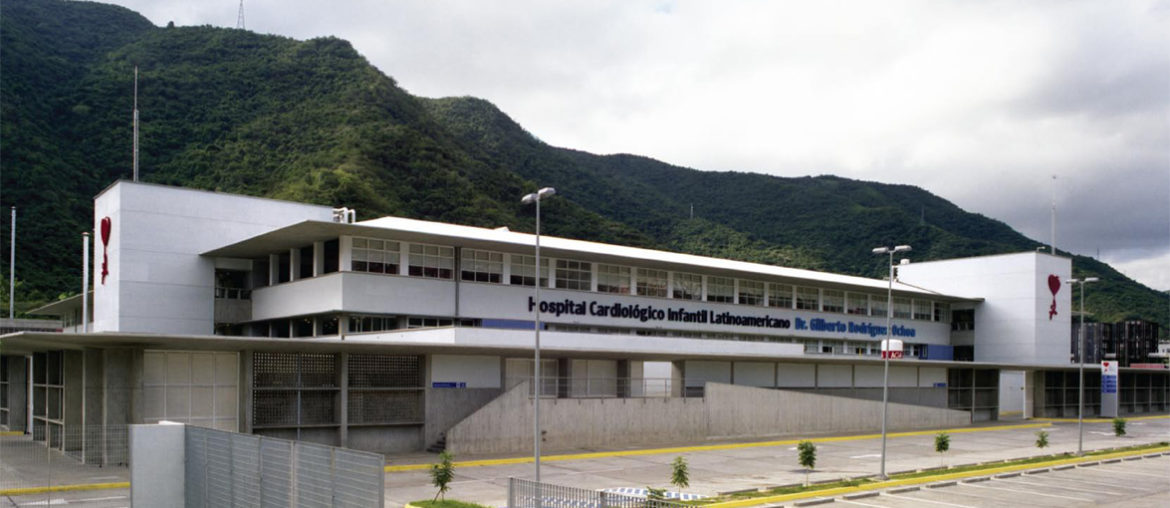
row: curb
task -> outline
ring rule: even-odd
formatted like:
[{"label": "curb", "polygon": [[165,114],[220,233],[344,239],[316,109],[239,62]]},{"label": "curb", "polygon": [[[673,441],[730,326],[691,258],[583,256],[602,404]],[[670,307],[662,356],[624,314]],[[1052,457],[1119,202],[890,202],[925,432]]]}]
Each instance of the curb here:
[{"label": "curb", "polygon": [[12,488],[10,489],[0,489],[0,496],[16,496],[55,492],[113,489],[124,488],[130,488],[130,482],[113,482],[109,483],[77,484],[39,487]]},{"label": "curb", "polygon": [[[675,454],[693,452],[795,445],[802,441],[817,443],[842,442],[880,438],[882,434],[862,434],[856,435],[754,442],[642,449],[541,456],[542,462],[546,462],[664,454]],[[887,438],[933,435],[940,431],[953,434],[1051,427],[1051,422],[943,429],[897,432],[887,434]],[[454,467],[470,467],[524,464],[535,462],[532,456],[461,461],[453,462]],[[388,473],[427,470],[431,467],[431,463],[414,464],[386,465],[383,470]]]}]

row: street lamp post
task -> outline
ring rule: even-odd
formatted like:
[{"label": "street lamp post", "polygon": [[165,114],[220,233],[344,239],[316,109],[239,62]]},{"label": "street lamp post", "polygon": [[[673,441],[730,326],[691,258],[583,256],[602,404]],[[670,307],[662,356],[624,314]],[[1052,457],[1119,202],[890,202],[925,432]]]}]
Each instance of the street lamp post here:
[{"label": "street lamp post", "polygon": [[522,204],[530,204],[535,203],[536,211],[535,234],[535,280],[534,285],[535,319],[534,330],[535,334],[534,355],[533,407],[535,481],[540,483],[540,447],[541,439],[539,403],[541,396],[541,369],[540,346],[540,287],[541,283],[540,244],[540,220],[541,216],[540,207],[541,200],[555,194],[555,189],[551,187],[545,187],[536,192],[525,195],[522,199]]},{"label": "street lamp post", "polygon": [[894,266],[893,257],[895,253],[912,251],[911,245],[899,245],[892,248],[888,247],[879,247],[872,250],[873,254],[889,254],[889,262],[888,292],[885,349],[883,347],[883,357],[884,371],[883,378],[882,421],[881,433],[882,437],[880,478],[884,480],[889,478],[886,474],[886,458],[887,440],[889,368],[890,353],[889,348],[891,343],[893,310],[892,305],[892,285],[894,278]]},{"label": "street lamp post", "polygon": [[1078,410],[1078,456],[1083,455],[1083,423],[1084,401],[1084,386],[1085,344],[1084,311],[1084,287],[1086,283],[1096,282],[1100,279],[1096,277],[1087,277],[1082,279],[1070,279],[1066,281],[1068,284],[1080,284],[1080,311],[1079,344],[1079,387]]}]

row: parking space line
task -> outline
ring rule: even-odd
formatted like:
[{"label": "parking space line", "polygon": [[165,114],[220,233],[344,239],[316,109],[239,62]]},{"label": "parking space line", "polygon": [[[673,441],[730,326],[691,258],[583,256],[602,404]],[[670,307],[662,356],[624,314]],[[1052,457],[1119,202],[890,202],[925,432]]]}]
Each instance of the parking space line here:
[{"label": "parking space line", "polygon": [[1095,468],[1094,470],[1102,472],[1114,472],[1117,474],[1128,475],[1132,475],[1147,476],[1165,479],[1166,475],[1153,474],[1135,471],[1117,471],[1113,468]]},{"label": "parking space line", "polygon": [[899,499],[903,499],[918,502],[924,502],[936,504],[961,508],[976,508],[972,506],[957,504],[934,500],[915,497],[906,496],[884,493],[882,495]]},{"label": "parking space line", "polygon": [[1017,480],[1005,479],[1001,479],[996,482],[1012,483],[1037,486],[1065,490],[1070,490],[1107,495],[1116,495],[1122,492],[1114,491],[1107,491],[1079,488],[1057,485],[1050,485],[1038,482],[1032,482]]},{"label": "parking space line", "polygon": [[965,483],[960,483],[959,486],[983,489],[988,489],[1033,495],[1037,495],[1079,501],[1092,502],[1095,500],[1068,496],[1063,496],[1052,494],[1045,494],[1027,490],[1012,489],[999,487],[994,487]]},{"label": "parking space line", "polygon": [[888,507],[881,505],[870,504],[841,498],[837,498],[834,502],[841,503],[845,503],[871,507],[880,508],[888,508]]},{"label": "parking space line", "polygon": [[[1145,490],[1135,488],[1128,484],[1120,484],[1088,480],[1077,478],[1066,478],[1055,475],[1051,475],[1044,477],[1047,479],[1053,481],[1057,481],[1094,484],[1109,487],[1115,487],[1127,490],[1134,490],[1143,491]],[[1091,471],[1089,470],[1078,470],[1079,472],[1088,473]]]}]

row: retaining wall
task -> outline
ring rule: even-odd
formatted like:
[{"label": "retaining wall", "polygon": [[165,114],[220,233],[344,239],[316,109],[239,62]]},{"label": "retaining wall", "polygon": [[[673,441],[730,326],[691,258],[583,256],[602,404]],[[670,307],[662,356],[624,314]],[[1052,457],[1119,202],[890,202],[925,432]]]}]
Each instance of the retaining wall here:
[{"label": "retaining wall", "polygon": [[[560,450],[694,443],[709,440],[827,434],[831,433],[880,431],[881,402],[800,392],[708,383],[703,398],[649,398],[541,399],[542,453]],[[532,452],[532,406],[528,385],[524,383],[512,389],[457,424],[447,432],[447,448],[455,454],[515,454]],[[942,408],[890,403],[889,408],[889,429],[896,430],[964,426],[970,423],[969,412]]]}]

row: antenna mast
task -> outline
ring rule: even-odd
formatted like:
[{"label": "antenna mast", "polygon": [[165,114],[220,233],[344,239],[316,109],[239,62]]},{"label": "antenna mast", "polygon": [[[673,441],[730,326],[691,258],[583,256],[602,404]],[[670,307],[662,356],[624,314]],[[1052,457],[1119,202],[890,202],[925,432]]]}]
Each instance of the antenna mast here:
[{"label": "antenna mast", "polygon": [[1056,255],[1055,247],[1056,235],[1056,182],[1057,176],[1052,174],[1052,191],[1051,214],[1050,236],[1051,242],[1050,250],[1052,255]]},{"label": "antenna mast", "polygon": [[244,3],[243,0],[240,0],[237,23],[236,29],[245,29]]},{"label": "antenna mast", "polygon": [[138,66],[134,67],[134,96],[133,119],[133,181],[137,182],[139,178],[139,152],[138,148],[139,130],[139,113],[137,105],[138,79]]}]

